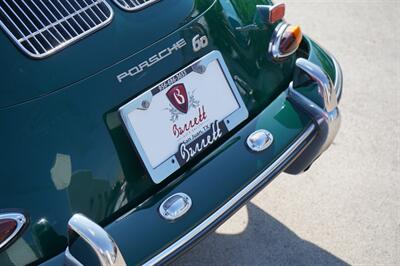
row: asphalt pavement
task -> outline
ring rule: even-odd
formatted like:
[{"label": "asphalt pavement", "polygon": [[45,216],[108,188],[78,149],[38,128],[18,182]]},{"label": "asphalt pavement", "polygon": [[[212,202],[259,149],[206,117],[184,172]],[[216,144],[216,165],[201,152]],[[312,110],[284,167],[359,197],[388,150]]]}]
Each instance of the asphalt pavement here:
[{"label": "asphalt pavement", "polygon": [[400,29],[400,0],[384,1],[349,0],[325,1],[310,1],[288,0],[286,20],[301,25],[303,31],[336,56],[342,66],[344,74],[344,94],[340,105],[343,116],[341,130],[333,145],[312,167],[309,171],[299,176],[281,175],[217,230],[176,261],[175,265],[373,265],[400,265],[400,116]]}]

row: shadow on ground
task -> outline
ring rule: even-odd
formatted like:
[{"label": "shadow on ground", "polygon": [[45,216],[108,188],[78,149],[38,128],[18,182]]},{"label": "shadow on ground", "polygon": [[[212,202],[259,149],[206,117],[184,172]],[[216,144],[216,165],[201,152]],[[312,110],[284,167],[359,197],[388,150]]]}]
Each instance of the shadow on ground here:
[{"label": "shadow on ground", "polygon": [[229,235],[216,233],[210,235],[191,250],[171,264],[174,265],[348,265],[346,262],[314,244],[300,238],[292,231],[273,217],[252,203],[247,204],[248,216],[248,223],[244,231],[238,234]]}]

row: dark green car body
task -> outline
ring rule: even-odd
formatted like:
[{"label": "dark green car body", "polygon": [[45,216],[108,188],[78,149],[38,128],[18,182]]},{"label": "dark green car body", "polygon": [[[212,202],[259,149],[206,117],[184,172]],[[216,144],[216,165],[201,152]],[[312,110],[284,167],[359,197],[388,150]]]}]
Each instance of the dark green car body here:
[{"label": "dark green car body", "polygon": [[[235,210],[282,171],[297,173],[302,171],[320,155],[322,144],[305,154],[306,150],[319,135],[318,121],[306,111],[301,111],[288,96],[289,83],[295,79],[297,58],[305,58],[321,68],[341,91],[340,69],[334,59],[308,37],[304,37],[298,52],[283,60],[277,61],[268,56],[269,41],[280,21],[256,30],[238,30],[243,26],[252,24],[257,4],[271,5],[271,1],[257,0],[162,0],[138,12],[127,12],[110,3],[114,11],[114,17],[109,25],[55,54],[43,59],[32,59],[16,48],[6,35],[0,32],[0,52],[2,63],[0,74],[0,208],[20,210],[29,218],[29,223],[18,239],[0,253],[0,265],[16,265],[33,264],[58,265],[64,261],[64,252],[67,246],[67,224],[72,214],[81,213],[104,228],[116,242],[127,264],[157,263],[168,260],[227,218]],[[198,59],[215,50],[221,52],[249,113],[249,117],[210,149],[157,185],[152,181],[134,149],[118,114],[119,108],[156,84]],[[167,197],[178,192],[189,194],[194,205],[185,216],[172,223],[162,219],[158,211],[161,202]],[[181,39],[186,40],[186,46],[136,75],[119,82],[117,76],[167,47],[171,47]],[[265,176],[197,234],[157,260],[151,261],[210,217],[261,175]],[[246,145],[247,136],[258,129],[267,129],[275,136],[273,144],[265,152],[253,153]],[[316,83],[307,83],[300,91],[318,104],[318,91]],[[192,39],[197,35],[208,36],[208,46],[194,53],[192,46]]]}]

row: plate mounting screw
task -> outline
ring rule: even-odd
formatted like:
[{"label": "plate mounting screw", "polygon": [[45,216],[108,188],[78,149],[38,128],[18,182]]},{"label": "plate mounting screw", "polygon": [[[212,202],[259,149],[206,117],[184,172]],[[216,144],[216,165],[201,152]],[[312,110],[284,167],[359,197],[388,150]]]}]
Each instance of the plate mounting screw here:
[{"label": "plate mounting screw", "polygon": [[144,109],[148,109],[150,105],[150,102],[147,100],[143,100],[141,104],[141,107]]}]

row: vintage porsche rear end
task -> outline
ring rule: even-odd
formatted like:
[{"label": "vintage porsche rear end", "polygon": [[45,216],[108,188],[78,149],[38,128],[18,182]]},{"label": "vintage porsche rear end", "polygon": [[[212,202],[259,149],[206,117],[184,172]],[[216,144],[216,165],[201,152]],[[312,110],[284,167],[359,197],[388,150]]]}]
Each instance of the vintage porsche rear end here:
[{"label": "vintage porsche rear end", "polygon": [[[43,263],[47,265],[58,265],[63,263],[91,265],[95,262],[133,265],[142,263],[155,264],[169,260],[224,220],[242,204],[283,170],[295,174],[302,172],[329,146],[336,134],[340,121],[337,104],[342,88],[341,71],[336,61],[308,37],[304,37],[295,52],[283,57],[275,56],[271,49],[284,23],[277,11],[278,21],[268,21],[272,14],[263,17],[260,12],[271,12],[272,2],[262,0],[217,0],[105,1],[83,0],[61,2],[35,1],[4,1],[0,5],[0,20],[3,31],[0,35],[0,52],[2,60],[0,95],[0,239],[0,265],[18,265]],[[19,231],[7,240],[1,233],[2,222]],[[11,214],[22,214],[24,220],[16,220],[21,226],[13,226]]]}]

